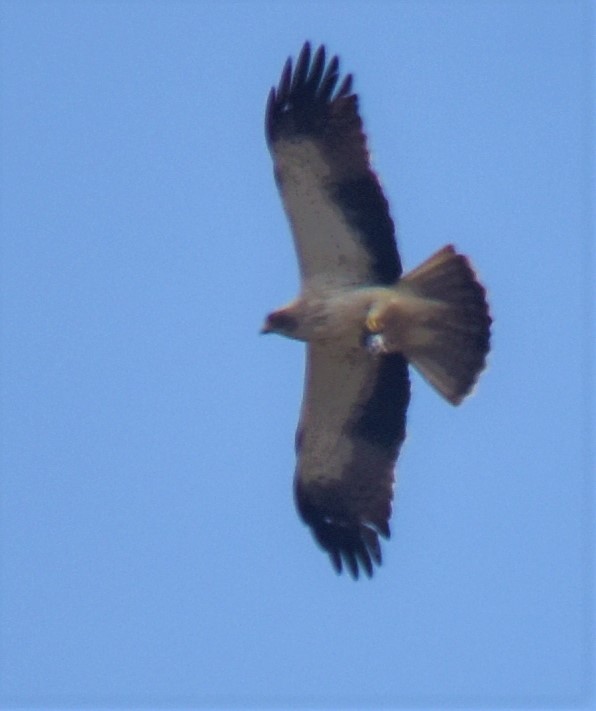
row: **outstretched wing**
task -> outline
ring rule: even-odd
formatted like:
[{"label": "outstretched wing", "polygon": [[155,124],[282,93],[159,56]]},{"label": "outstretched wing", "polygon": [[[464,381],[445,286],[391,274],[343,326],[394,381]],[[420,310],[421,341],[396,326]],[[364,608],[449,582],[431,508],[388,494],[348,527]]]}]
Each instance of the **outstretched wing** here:
[{"label": "outstretched wing", "polygon": [[324,345],[312,344],[308,346],[305,390],[300,420],[296,436],[297,464],[294,486],[297,507],[305,522],[309,524],[317,541],[329,554],[336,571],[341,572],[344,564],[356,579],[361,569],[371,577],[374,563],[381,564],[381,551],[378,535],[389,537],[394,465],[405,434],[406,414],[410,393],[407,363],[399,353],[373,359],[362,349],[342,350],[334,343]]},{"label": "outstretched wing", "polygon": [[335,56],[326,64],[324,46],[319,47],[312,58],[308,41],[303,47],[293,71],[291,58],[287,60],[278,87],[271,89],[266,110],[266,136],[274,162],[274,173],[292,229],[304,286],[394,283],[401,273],[401,265],[395,242],[394,225],[378,179],[371,169],[362,122],[358,112],[358,97],[351,92],[352,75],[348,74],[337,88],[340,60]]}]

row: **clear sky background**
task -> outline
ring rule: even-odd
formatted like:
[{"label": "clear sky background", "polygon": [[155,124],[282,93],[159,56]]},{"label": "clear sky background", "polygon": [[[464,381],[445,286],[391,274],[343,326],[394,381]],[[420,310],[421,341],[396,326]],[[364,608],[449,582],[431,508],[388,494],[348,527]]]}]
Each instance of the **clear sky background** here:
[{"label": "clear sky background", "polygon": [[[591,689],[592,486],[589,462],[589,305],[594,296],[591,277],[590,3],[577,2],[421,1],[402,2],[1,2],[2,443],[0,585],[0,700],[5,707],[260,707],[382,705],[391,708],[588,706]],[[495,323],[490,365],[473,397],[455,410],[415,374],[407,440],[399,462],[391,541],[384,544],[384,564],[370,581],[338,577],[293,509],[293,438],[302,392],[303,346],[257,332],[266,313],[295,295],[298,271],[263,135],[264,102],[288,55],[296,55],[305,39],[326,44],[354,77],[375,163],[389,197],[407,270],[450,241],[471,257],[489,292]]]}]

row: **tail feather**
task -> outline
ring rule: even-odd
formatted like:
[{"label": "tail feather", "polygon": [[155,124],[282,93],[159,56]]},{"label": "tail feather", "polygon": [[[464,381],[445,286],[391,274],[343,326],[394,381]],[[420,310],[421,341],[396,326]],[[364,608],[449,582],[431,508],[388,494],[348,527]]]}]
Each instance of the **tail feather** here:
[{"label": "tail feather", "polygon": [[486,357],[490,347],[490,327],[492,320],[490,316],[484,287],[479,283],[467,258],[457,253],[452,245],[448,245],[432,256],[416,269],[403,277],[398,284],[398,289],[405,287],[418,301],[416,325],[412,330],[413,336],[402,341],[404,354],[428,381],[452,404],[459,404],[472,389],[486,363]]}]

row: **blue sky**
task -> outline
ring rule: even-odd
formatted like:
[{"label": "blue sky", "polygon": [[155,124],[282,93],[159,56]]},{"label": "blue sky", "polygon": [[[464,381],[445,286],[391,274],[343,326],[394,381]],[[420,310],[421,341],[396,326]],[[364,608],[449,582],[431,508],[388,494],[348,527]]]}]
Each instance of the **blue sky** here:
[{"label": "blue sky", "polygon": [[[2,472],[0,495],[0,700],[4,707],[300,707],[534,707],[591,705],[593,480],[589,478],[589,304],[593,301],[590,200],[593,19],[588,2],[412,2],[219,2],[1,2]],[[298,274],[288,229],[274,183],[263,134],[263,106],[288,54],[295,55],[306,38],[340,55],[343,69],[353,72],[374,161],[390,201],[406,270],[450,241],[471,257],[488,290],[494,318],[493,352],[476,394],[456,410],[441,400],[417,375],[398,475],[391,540],[384,545],[384,564],[371,581],[337,577],[294,510],[291,491],[294,431],[302,392],[303,346],[280,338],[257,336],[264,314],[295,295]]]}]

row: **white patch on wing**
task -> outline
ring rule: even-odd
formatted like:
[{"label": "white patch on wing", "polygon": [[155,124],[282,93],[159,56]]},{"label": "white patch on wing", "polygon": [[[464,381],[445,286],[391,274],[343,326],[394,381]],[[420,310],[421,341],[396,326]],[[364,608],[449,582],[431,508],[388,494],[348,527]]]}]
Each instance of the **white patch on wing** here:
[{"label": "white patch on wing", "polygon": [[347,350],[339,343],[324,345],[311,344],[308,348],[305,387],[299,426],[302,431],[301,446],[298,455],[298,475],[303,482],[339,480],[353,459],[354,440],[345,429],[346,423],[352,419],[355,409],[364,405],[374,384],[376,369],[375,361],[363,350]]},{"label": "white patch on wing", "polygon": [[306,287],[316,289],[335,285],[360,284],[370,281],[372,274],[370,257],[353,226],[347,221],[341,209],[331,198],[328,187],[333,181],[333,168],[324,158],[316,143],[304,137],[293,140],[279,140],[275,145],[274,156],[277,174],[280,180],[279,186],[285,209],[292,228],[303,283]]}]

